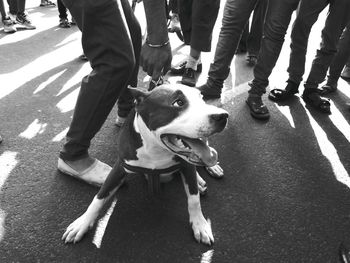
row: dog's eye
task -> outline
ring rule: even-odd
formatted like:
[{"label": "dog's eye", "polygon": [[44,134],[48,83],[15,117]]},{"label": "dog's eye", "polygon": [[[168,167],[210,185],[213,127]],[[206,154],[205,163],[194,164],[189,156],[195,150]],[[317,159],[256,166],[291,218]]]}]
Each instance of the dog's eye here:
[{"label": "dog's eye", "polygon": [[184,105],[184,101],[182,99],[178,99],[173,102],[173,106],[180,107],[182,107]]}]

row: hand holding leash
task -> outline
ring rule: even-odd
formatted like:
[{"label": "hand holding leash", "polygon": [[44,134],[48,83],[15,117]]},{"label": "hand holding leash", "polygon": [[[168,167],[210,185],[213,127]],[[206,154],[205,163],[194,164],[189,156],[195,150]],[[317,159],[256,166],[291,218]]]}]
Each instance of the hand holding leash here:
[{"label": "hand holding leash", "polygon": [[153,85],[152,83],[153,88],[158,85],[163,78],[162,76],[166,74],[169,70],[171,68],[171,64],[172,56],[170,44],[169,42],[157,45],[154,43],[151,44],[146,41],[142,48],[141,52],[140,65],[147,74],[152,77]]}]

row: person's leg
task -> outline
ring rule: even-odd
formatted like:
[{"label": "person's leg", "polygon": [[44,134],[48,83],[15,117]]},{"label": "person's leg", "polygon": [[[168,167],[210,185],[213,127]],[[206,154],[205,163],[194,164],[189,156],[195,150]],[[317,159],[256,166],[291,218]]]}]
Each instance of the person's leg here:
[{"label": "person's leg", "polygon": [[304,73],[307,48],[310,32],[312,27],[317,20],[320,13],[328,4],[330,0],[301,0],[297,11],[297,15],[292,27],[291,38],[291,50],[288,70],[289,76],[286,87],[283,89],[276,88],[271,90],[269,94],[269,99],[276,101],[284,101],[294,97],[294,94],[299,93],[298,89]]},{"label": "person's leg", "polygon": [[341,77],[346,80],[349,81],[350,79],[350,56],[341,74]]},{"label": "person's leg", "polygon": [[299,7],[298,11],[297,16],[294,22],[291,35],[291,49],[289,65],[288,69],[289,77],[288,82],[293,82],[298,86],[302,79],[305,69],[305,65],[306,55],[309,37],[311,29],[314,24],[317,20],[320,13],[329,3],[329,0],[302,0]]},{"label": "person's leg", "polygon": [[178,11],[178,0],[169,0],[169,11],[171,12],[170,23],[168,29],[169,32],[181,32],[181,28]]},{"label": "person's leg", "polygon": [[322,88],[321,94],[324,95],[337,90],[337,84],[340,77],[343,69],[347,62],[350,58],[350,24],[349,22],[347,26],[344,30],[340,38],[338,45],[338,50],[330,65],[328,79],[327,77],[327,82]]},{"label": "person's leg", "polygon": [[33,30],[31,29],[36,29],[28,15],[25,11],[25,8],[26,0],[17,0],[17,12],[16,21],[21,28],[28,29]]},{"label": "person's leg", "polygon": [[58,9],[59,15],[59,27],[64,28],[70,28],[71,26],[70,22],[68,20],[67,9],[64,5],[61,0],[57,0]]},{"label": "person's leg", "polygon": [[[107,0],[96,2],[88,2],[68,0],[62,1],[76,20],[78,25],[82,30],[82,43],[83,49],[90,63],[93,70],[89,75],[83,78],[72,121],[67,134],[65,143],[60,153],[60,158],[71,163],[78,163],[79,159],[86,166],[90,165],[88,150],[92,139],[102,126],[120,94],[129,81],[130,77],[135,65],[134,51],[117,2],[112,0]],[[89,160],[85,162],[82,160]]]},{"label": "person's leg", "polygon": [[193,0],[192,11],[192,15],[191,13],[192,20],[190,48],[190,53],[187,61],[186,68],[181,81],[184,85],[195,86],[196,82],[195,75],[195,71],[197,71],[197,66],[200,61],[200,55],[202,51],[207,52],[211,51],[211,44],[213,27],[214,27],[220,6],[220,0]]},{"label": "person's leg", "polygon": [[204,99],[220,98],[221,91],[225,80],[229,76],[231,62],[237,49],[243,31],[258,0],[227,0],[224,8],[221,28],[213,62],[210,66],[207,83],[202,86],[198,87],[203,95]]},{"label": "person's leg", "polygon": [[304,101],[322,112],[329,113],[330,111],[330,105],[329,101],[319,95],[317,89],[319,84],[324,81],[328,69],[337,50],[337,45],[339,41],[341,34],[349,20],[350,16],[350,2],[346,0],[330,2],[329,12],[326,20],[324,29],[322,31],[320,49],[318,49],[315,57],[312,63],[312,66],[306,82],[305,81],[303,96]]},{"label": "person's leg", "polygon": [[0,12],[2,20],[3,20],[7,17],[4,4],[3,0],[0,0]]},{"label": "person's leg", "polygon": [[9,6],[9,13],[12,15],[16,16],[17,14],[17,9],[18,11],[17,4],[17,0],[7,0],[7,2]]},{"label": "person's leg", "polygon": [[6,13],[4,4],[3,0],[0,0],[0,11],[1,19],[3,23],[3,29],[5,33],[13,33],[17,31],[15,27],[15,23]]},{"label": "person's leg", "polygon": [[[128,84],[132,87],[137,87],[139,66],[139,61],[141,50],[142,37],[141,33],[141,29],[137,19],[131,11],[125,4],[126,1],[122,1],[123,8],[127,23],[131,38],[135,57],[135,63],[133,71],[130,80]],[[127,116],[131,110],[134,106],[134,99],[131,93],[128,88],[124,88],[117,102],[118,108],[118,116],[116,120],[116,125],[120,126],[124,123]]]},{"label": "person's leg", "polygon": [[247,43],[250,32],[249,33],[250,26],[249,19],[245,26],[241,36],[241,38],[238,45],[236,52],[236,54],[246,53],[247,51]]},{"label": "person's leg", "polygon": [[178,0],[178,12],[182,31],[184,39],[184,43],[189,46],[191,42],[192,22],[192,9],[193,1],[195,0]]},{"label": "person's leg", "polygon": [[322,38],[320,46],[314,59],[312,65],[309,75],[305,84],[305,88],[307,89],[311,88],[316,89],[319,83],[323,82],[325,78],[328,69],[331,63],[333,58],[337,51],[337,45],[344,28],[349,21],[350,13],[349,11],[350,5],[349,1],[346,0],[342,1],[335,1],[330,3],[329,12],[325,24],[325,26],[322,31],[321,38]]},{"label": "person's leg", "polygon": [[264,35],[262,41],[257,63],[254,69],[254,78],[250,84],[251,88],[249,91],[250,94],[254,94],[261,96],[266,92],[266,88],[269,83],[268,79],[278,59],[291,18],[292,13],[298,6],[300,0],[270,0],[266,17],[264,28]]},{"label": "person's leg", "polygon": [[60,19],[67,19],[68,15],[67,17],[67,9],[63,3],[62,0],[57,0],[57,4],[58,8],[59,16]]},{"label": "person's leg", "polygon": [[257,57],[259,52],[262,38],[263,34],[263,29],[269,0],[259,0],[254,10],[251,26],[248,38],[247,39],[247,46],[248,56],[253,56]]}]

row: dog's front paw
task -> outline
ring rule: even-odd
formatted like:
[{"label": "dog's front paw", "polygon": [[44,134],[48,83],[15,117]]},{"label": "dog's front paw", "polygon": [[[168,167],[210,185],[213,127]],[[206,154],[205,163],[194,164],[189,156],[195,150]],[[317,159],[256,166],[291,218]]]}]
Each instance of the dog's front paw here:
[{"label": "dog's front paw", "polygon": [[94,222],[94,220],[89,220],[88,215],[84,214],[78,218],[72,223],[68,226],[65,232],[62,237],[62,240],[66,241],[65,242],[65,243],[69,243],[71,242],[75,243],[79,242],[87,231],[93,226]]},{"label": "dog's front paw", "polygon": [[202,180],[204,179],[197,173],[197,183],[199,192],[201,195],[205,195],[207,192],[207,185],[205,181],[206,180]]},{"label": "dog's front paw", "polygon": [[210,175],[215,178],[220,179],[224,176],[223,170],[219,164],[217,164],[215,165],[210,167],[206,167],[207,170]]},{"label": "dog's front paw", "polygon": [[201,242],[205,244],[210,245],[214,243],[214,238],[212,232],[210,219],[206,220],[202,215],[193,219],[190,223],[191,223],[194,234],[194,236],[197,241],[197,242]]}]

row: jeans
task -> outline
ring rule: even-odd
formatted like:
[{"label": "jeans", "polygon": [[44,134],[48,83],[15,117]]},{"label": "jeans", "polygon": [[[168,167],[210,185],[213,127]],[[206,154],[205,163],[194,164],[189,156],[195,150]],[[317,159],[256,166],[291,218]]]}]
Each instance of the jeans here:
[{"label": "jeans", "polygon": [[[301,0],[296,19],[293,25],[291,36],[291,50],[290,61],[288,69],[289,75],[289,80],[297,84],[301,83],[305,68],[305,60],[307,49],[308,40],[312,26],[317,20],[320,12],[328,5],[330,5],[330,15],[328,15],[325,28],[322,32],[322,50],[318,53],[314,68],[311,72],[311,77],[308,83],[319,83],[323,81],[331,60],[336,50],[336,44],[340,36],[340,26],[337,24],[343,24],[347,15],[344,13],[350,13],[346,7],[344,2],[350,2],[346,0]],[[268,85],[268,79],[278,59],[284,40],[284,36],[288,27],[292,13],[298,6],[298,0],[270,0],[270,4],[265,23],[264,34],[262,45],[257,64],[254,69],[254,76],[249,93],[260,95],[264,94]],[[327,53],[328,55],[321,55],[321,53]]]},{"label": "jeans", "polygon": [[[66,136],[66,141],[60,153],[60,157],[64,160],[68,160],[72,161],[84,158],[88,156],[88,150],[91,140],[100,129],[108,116],[118,98],[127,91],[127,85],[137,86],[138,61],[141,47],[141,29],[135,17],[127,0],[102,0],[98,1],[92,0],[63,0],[63,2],[70,12],[82,32],[82,45],[84,53],[87,57],[91,65],[92,69],[91,73],[83,78],[72,121]],[[125,26],[120,10],[124,11],[125,19],[127,24]],[[130,38],[129,35],[126,27],[128,27],[130,34]]]},{"label": "jeans", "polygon": [[67,9],[62,2],[62,0],[57,0],[57,4],[58,8],[59,16],[60,19],[67,19]]},{"label": "jeans", "polygon": [[181,27],[184,38],[184,42],[189,45],[196,50],[200,51],[209,52],[211,49],[212,34],[213,28],[215,24],[220,6],[220,0],[178,0],[178,9]]},{"label": "jeans", "polygon": [[268,0],[261,0],[257,2],[255,7],[250,28],[249,25],[249,20],[245,27],[239,44],[239,49],[248,51],[248,55],[253,56],[258,56],[260,48],[262,36],[263,36],[263,28],[267,9],[268,5]]},{"label": "jeans", "polygon": [[[293,12],[297,9],[300,0],[270,0],[265,22],[263,39],[262,39],[260,52],[258,57],[258,61],[254,69],[254,78],[250,84],[252,89],[248,90],[250,94],[254,94],[261,95],[266,92],[266,88],[268,85],[268,79],[278,59],[283,45],[286,32],[290,23]],[[320,1],[318,0],[312,0],[310,1]]]},{"label": "jeans", "polygon": [[25,9],[26,0],[7,0],[9,7],[9,12],[12,14],[20,14],[24,13]]},{"label": "jeans", "polygon": [[227,0],[224,8],[221,28],[213,62],[210,66],[207,83],[209,87],[221,90],[222,89],[224,80],[228,77],[230,70],[230,66],[241,37],[243,31],[255,6],[259,0]]},{"label": "jeans", "polygon": [[[305,89],[316,89],[319,84],[323,82],[326,76],[329,67],[337,51],[337,46],[341,35],[348,22],[350,21],[350,0],[331,0],[329,5],[329,9],[325,25],[322,31],[320,48],[318,49],[315,57],[312,63],[311,69],[307,79],[305,83]],[[349,46],[346,48],[349,49]]]},{"label": "jeans", "polygon": [[350,22],[349,22],[343,32],[340,38],[338,45],[338,50],[331,63],[329,70],[328,82],[336,84],[338,80],[344,67],[350,59]]}]

